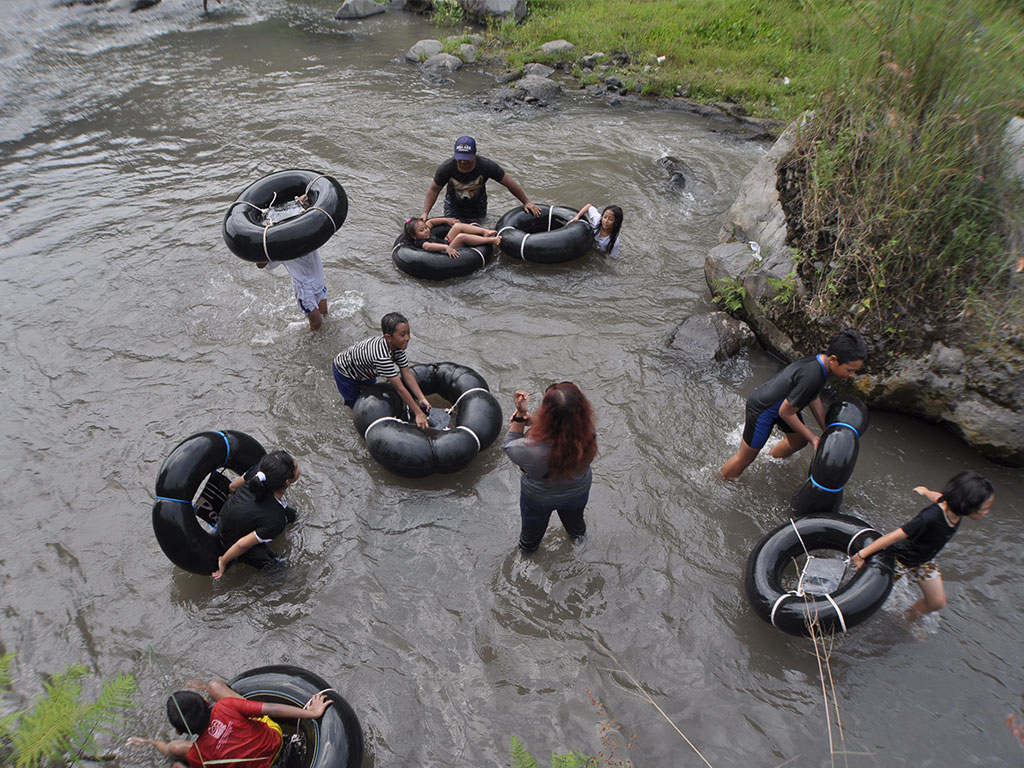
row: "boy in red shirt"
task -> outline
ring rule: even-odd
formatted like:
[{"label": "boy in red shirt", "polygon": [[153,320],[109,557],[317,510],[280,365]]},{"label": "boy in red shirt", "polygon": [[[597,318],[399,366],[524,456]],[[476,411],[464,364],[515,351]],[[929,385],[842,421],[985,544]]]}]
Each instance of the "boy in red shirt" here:
[{"label": "boy in red shirt", "polygon": [[315,719],[321,716],[332,702],[321,694],[314,695],[304,708],[244,699],[220,680],[215,680],[206,685],[198,684],[215,701],[212,706],[196,691],[177,691],[169,697],[167,703],[168,718],[178,732],[198,737],[195,741],[181,740],[165,741],[132,737],[127,740],[132,744],[148,744],[154,746],[165,756],[175,758],[174,768],[201,768],[213,764],[224,765],[233,759],[246,768],[270,768],[278,756],[282,743],[282,729],[272,718]]}]

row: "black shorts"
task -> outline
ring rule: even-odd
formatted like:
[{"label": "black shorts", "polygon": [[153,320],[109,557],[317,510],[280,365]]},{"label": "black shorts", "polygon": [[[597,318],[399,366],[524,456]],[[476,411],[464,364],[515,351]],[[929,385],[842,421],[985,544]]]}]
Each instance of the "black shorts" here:
[{"label": "black shorts", "polygon": [[[746,419],[742,438],[751,449],[760,450],[766,443],[773,426],[777,426],[785,433],[791,433],[795,431],[785,420],[778,416],[777,411],[763,409],[759,410],[753,407],[748,403],[746,411]],[[798,419],[804,424],[802,412],[797,412]]]}]

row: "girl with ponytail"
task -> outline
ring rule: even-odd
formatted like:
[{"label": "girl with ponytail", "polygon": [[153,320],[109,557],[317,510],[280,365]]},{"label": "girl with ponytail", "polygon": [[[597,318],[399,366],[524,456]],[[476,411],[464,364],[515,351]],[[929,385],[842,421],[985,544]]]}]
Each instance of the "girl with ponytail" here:
[{"label": "girl with ponytail", "polygon": [[274,451],[263,456],[257,465],[230,483],[232,493],[221,510],[217,531],[224,551],[218,561],[218,570],[211,575],[218,580],[228,565],[237,559],[260,569],[280,558],[269,548],[268,543],[283,531],[285,526],[295,521],[298,511],[288,506],[284,496],[286,489],[299,478],[300,472],[292,456],[283,451]]}]

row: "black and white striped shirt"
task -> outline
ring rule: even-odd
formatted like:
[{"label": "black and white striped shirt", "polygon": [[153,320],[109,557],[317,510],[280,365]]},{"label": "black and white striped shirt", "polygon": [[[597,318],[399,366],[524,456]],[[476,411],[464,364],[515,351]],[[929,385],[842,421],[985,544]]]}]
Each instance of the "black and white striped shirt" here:
[{"label": "black and white striped shirt", "polygon": [[400,368],[409,367],[405,350],[390,350],[384,335],[379,335],[354,344],[335,358],[334,365],[342,375],[355,380],[371,379],[377,377],[391,378],[400,375]]}]

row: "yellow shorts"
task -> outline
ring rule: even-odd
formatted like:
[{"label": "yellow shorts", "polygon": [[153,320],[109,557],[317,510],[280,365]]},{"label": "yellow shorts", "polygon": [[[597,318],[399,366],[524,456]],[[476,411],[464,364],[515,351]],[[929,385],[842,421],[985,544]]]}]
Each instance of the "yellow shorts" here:
[{"label": "yellow shorts", "polygon": [[263,723],[278,734],[279,738],[278,748],[270,764],[273,765],[277,760],[283,745],[283,731],[280,725],[266,715],[254,718],[249,718],[254,721]]}]

